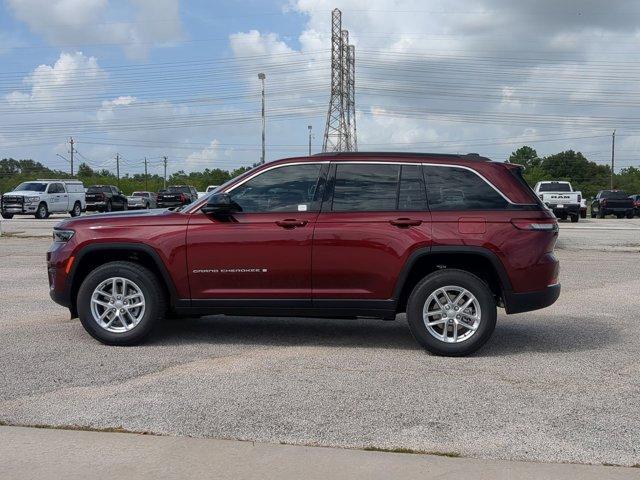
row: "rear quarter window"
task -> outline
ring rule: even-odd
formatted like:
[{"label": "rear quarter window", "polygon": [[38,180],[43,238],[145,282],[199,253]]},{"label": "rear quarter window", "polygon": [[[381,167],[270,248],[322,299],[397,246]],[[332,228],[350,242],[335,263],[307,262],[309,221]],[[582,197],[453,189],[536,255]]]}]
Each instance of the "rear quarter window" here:
[{"label": "rear quarter window", "polygon": [[425,166],[424,169],[427,188],[427,195],[430,209],[434,211],[443,210],[494,210],[507,208],[508,204],[504,197],[500,194],[483,179],[472,171],[457,167],[435,166]]}]

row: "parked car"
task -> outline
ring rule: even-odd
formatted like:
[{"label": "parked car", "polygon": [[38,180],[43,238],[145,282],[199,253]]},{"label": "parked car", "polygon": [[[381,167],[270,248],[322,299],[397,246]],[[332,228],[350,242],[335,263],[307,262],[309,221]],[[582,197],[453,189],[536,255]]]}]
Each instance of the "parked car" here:
[{"label": "parked car", "polygon": [[45,179],[33,181],[24,182],[17,186],[14,190],[3,195],[0,201],[0,208],[1,216],[5,219],[10,219],[15,215],[33,215],[39,219],[48,218],[51,213],[68,213],[73,217],[80,216],[86,206],[84,188],[82,182],[75,180],[55,180]]},{"label": "parked car", "polygon": [[128,210],[128,204],[127,197],[120,191],[118,187],[111,185],[95,185],[88,188],[86,195],[87,211],[109,212],[119,210]]},{"label": "parked car", "polygon": [[143,191],[135,191],[131,195],[127,197],[128,209],[148,209],[157,207],[157,194],[153,192]]},{"label": "parked car", "polygon": [[640,194],[634,194],[636,195],[631,195],[630,198],[632,199],[634,206],[634,214],[638,216],[640,216]]},{"label": "parked car", "polygon": [[565,220],[570,217],[571,222],[579,222],[582,198],[581,192],[573,190],[570,182],[564,181],[542,181],[537,183],[534,188],[535,192],[546,206],[551,209],[556,217]]},{"label": "parked car", "polygon": [[591,204],[591,218],[604,218],[606,215],[613,214],[618,218],[622,218],[626,216],[628,218],[633,218],[634,214],[634,202],[623,190],[600,190]]},{"label": "parked car", "polygon": [[54,228],[54,242],[47,255],[51,298],[80,319],[87,332],[104,344],[129,345],[142,341],[166,313],[187,316],[212,314],[329,317],[372,317],[391,320],[404,311],[415,339],[432,353],[455,356],[469,354],[489,340],[496,323],[498,305],[509,314],[539,309],[553,304],[560,294],[559,263],[553,252],[558,233],[558,221],[523,180],[519,165],[496,162],[474,155],[368,153],[352,152],[287,159],[263,164],[222,185],[217,192],[178,211],[156,210],[68,220]]},{"label": "parked car", "polygon": [[194,187],[185,185],[177,185],[175,186],[170,186],[163,192],[158,194],[157,202],[159,208],[170,208],[182,206],[190,204],[198,199],[197,191]]}]

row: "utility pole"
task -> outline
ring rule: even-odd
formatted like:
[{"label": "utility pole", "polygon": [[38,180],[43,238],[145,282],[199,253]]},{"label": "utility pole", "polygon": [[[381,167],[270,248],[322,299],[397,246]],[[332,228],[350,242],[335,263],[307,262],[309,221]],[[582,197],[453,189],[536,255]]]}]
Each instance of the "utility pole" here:
[{"label": "utility pole", "polygon": [[262,145],[261,164],[265,164],[265,129],[266,125],[265,116],[265,81],[266,75],[263,73],[259,73],[257,77],[261,80],[262,90],[261,94],[262,98]]},{"label": "utility pole", "polygon": [[70,164],[71,176],[75,175],[74,174],[74,140],[71,136],[69,141],[70,145]]},{"label": "utility pole", "polygon": [[311,156],[312,137],[312,125],[308,125],[309,134],[308,145],[308,155]]},{"label": "utility pole", "polygon": [[116,166],[117,180],[117,184],[119,188],[120,175],[119,162],[119,153],[117,153],[116,156]]},{"label": "utility pole", "polygon": [[164,172],[164,179],[163,188],[166,189],[167,170],[167,156],[163,156]]},{"label": "utility pole", "polygon": [[144,158],[145,177],[145,190],[149,191],[148,190],[148,176],[147,161],[147,157]]},{"label": "utility pole", "polygon": [[616,131],[615,128],[612,134],[612,141],[611,162],[611,174],[610,187],[613,191],[614,185],[614,177],[615,155],[615,135]]}]

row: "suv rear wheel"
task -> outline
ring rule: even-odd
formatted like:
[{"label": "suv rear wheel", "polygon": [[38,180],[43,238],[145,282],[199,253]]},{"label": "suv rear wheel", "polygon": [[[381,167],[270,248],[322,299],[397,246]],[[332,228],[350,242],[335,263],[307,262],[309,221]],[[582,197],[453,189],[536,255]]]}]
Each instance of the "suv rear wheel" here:
[{"label": "suv rear wheel", "polygon": [[412,333],[416,340],[429,351],[435,354],[447,356],[464,356],[476,351],[489,339],[495,327],[497,314],[495,301],[492,293],[486,284],[476,276],[468,272],[455,269],[443,269],[428,275],[415,286],[408,300],[407,309],[407,319]]},{"label": "suv rear wheel", "polygon": [[144,339],[165,313],[165,301],[161,285],[155,275],[145,267],[131,262],[117,261],[105,264],[90,272],[83,282],[78,293],[77,304],[80,321],[89,334],[103,343],[110,345],[133,345]]},{"label": "suv rear wheel", "polygon": [[14,216],[14,214],[8,213],[2,213],[1,215],[3,219],[12,219]]}]

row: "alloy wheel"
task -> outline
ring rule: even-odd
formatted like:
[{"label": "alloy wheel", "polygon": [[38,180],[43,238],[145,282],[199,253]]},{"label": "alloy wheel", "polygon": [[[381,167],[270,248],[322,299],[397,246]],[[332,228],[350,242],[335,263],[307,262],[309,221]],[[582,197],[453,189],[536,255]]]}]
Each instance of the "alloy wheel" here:
[{"label": "alloy wheel", "polygon": [[145,311],[145,298],[143,292],[137,284],[128,279],[120,277],[112,277],[103,281],[95,288],[91,297],[91,313],[94,321],[102,328],[113,333],[123,333],[129,331],[137,326],[143,318]]},{"label": "alloy wheel", "polygon": [[451,285],[439,288],[430,294],[424,304],[423,311],[423,320],[427,330],[434,338],[446,343],[458,343],[466,340],[475,334],[481,322],[481,309],[478,299],[469,291],[463,287]]}]

